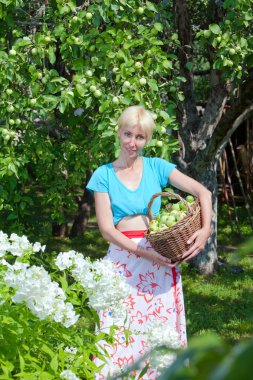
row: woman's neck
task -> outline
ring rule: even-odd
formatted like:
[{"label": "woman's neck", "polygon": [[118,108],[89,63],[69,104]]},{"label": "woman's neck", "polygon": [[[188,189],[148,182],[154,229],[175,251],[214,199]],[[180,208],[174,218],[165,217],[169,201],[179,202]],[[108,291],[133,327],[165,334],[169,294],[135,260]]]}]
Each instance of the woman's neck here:
[{"label": "woman's neck", "polygon": [[139,156],[132,158],[126,158],[122,153],[115,162],[115,163],[118,168],[127,169],[134,169],[139,162],[140,158]]}]

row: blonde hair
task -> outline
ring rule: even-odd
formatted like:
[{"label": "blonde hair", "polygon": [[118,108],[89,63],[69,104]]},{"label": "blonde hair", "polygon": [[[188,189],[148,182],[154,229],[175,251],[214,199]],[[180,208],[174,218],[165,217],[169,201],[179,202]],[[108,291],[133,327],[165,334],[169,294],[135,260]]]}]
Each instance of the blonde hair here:
[{"label": "blonde hair", "polygon": [[155,128],[155,123],[151,112],[145,109],[143,106],[139,105],[134,105],[136,106],[131,106],[125,109],[121,115],[118,120],[118,125],[120,130],[123,127],[130,127],[130,128],[138,124],[142,128],[144,133],[145,133],[147,141],[147,144],[151,140],[154,128]]}]

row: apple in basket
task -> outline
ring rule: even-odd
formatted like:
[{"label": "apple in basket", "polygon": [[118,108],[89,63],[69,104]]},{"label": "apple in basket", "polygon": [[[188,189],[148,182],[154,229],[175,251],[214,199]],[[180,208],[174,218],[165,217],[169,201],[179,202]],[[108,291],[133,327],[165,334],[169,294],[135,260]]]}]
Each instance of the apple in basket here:
[{"label": "apple in basket", "polygon": [[158,231],[159,229],[159,224],[158,220],[153,219],[153,220],[150,221],[149,225],[150,233],[154,233]]}]

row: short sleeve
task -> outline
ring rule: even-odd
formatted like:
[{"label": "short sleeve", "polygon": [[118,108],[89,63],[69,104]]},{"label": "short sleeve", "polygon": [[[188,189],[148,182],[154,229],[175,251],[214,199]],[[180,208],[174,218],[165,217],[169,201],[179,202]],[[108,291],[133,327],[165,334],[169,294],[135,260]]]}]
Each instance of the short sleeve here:
[{"label": "short sleeve", "polygon": [[160,158],[154,158],[154,168],[159,178],[160,185],[163,187],[166,187],[167,183],[168,185],[169,180],[168,178],[171,173],[176,167],[176,165],[165,160]]},{"label": "short sleeve", "polygon": [[87,189],[93,193],[96,192],[108,192],[108,175],[107,170],[105,165],[104,165],[95,170],[86,187]]}]

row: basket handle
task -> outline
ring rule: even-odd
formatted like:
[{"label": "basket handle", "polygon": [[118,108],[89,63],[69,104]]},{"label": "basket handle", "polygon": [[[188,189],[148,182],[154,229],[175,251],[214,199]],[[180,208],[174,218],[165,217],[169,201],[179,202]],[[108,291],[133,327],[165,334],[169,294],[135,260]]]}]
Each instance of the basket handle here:
[{"label": "basket handle", "polygon": [[180,195],[174,193],[168,192],[161,192],[154,194],[151,198],[151,199],[148,204],[148,214],[150,221],[154,219],[153,216],[151,209],[151,207],[153,203],[154,199],[160,196],[166,196],[177,199],[183,202],[186,206],[188,210],[188,211],[192,213],[193,211],[191,207],[188,202],[183,199]]}]

